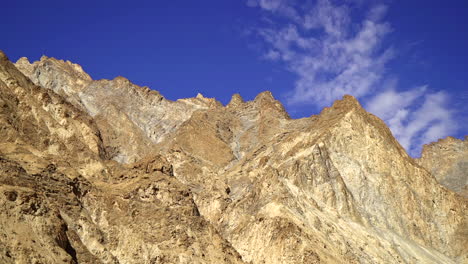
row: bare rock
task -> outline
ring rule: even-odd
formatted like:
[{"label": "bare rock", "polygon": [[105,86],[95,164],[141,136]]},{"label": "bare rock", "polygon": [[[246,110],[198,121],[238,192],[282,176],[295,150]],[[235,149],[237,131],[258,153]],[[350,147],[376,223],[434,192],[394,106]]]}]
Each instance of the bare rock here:
[{"label": "bare rock", "polygon": [[425,146],[421,159],[412,159],[399,144],[383,121],[365,111],[353,96],[345,96],[317,115],[301,119],[291,119],[279,101],[269,92],[260,93],[254,100],[246,102],[236,94],[225,108],[217,100],[200,95],[171,102],[157,92],[134,84],[121,76],[111,80],[93,80],[76,64],[45,57],[33,64],[23,57],[14,65],[0,52],[0,225],[0,261],[7,263],[28,262],[26,255],[41,263],[382,263],[464,263],[468,261],[468,229],[466,187],[466,141],[450,138]]},{"label": "bare rock", "polygon": [[421,158],[415,160],[433,175],[434,175],[439,182],[446,187],[468,198],[468,141],[466,136],[464,140],[457,139],[452,137],[448,137],[427,145],[424,145]]},{"label": "bare rock", "polygon": [[[134,163],[124,165],[107,159],[107,150],[100,133],[100,128],[87,113],[52,90],[35,85],[11,64],[4,54],[0,52],[0,125],[0,226],[0,263],[242,263],[241,257],[228,241],[221,237],[216,229],[200,215],[190,190],[175,178],[172,165],[161,155],[153,155]],[[125,86],[127,81],[120,78],[114,82]],[[65,65],[67,70],[80,68]],[[47,57],[40,61],[49,61]],[[140,145],[146,141],[137,141]]]}]

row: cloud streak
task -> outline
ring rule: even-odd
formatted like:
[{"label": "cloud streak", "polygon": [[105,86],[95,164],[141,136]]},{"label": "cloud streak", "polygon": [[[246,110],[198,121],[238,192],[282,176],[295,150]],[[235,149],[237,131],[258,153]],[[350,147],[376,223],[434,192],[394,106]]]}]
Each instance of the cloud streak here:
[{"label": "cloud streak", "polygon": [[457,124],[454,120],[453,113],[448,106],[449,102],[449,96],[444,92],[428,92],[427,86],[423,86],[405,91],[399,92],[393,88],[380,93],[368,100],[366,106],[367,110],[382,118],[388,124],[394,135],[398,139],[400,143],[411,155],[416,156],[419,154],[420,146],[437,140],[442,137],[456,132]]},{"label": "cloud streak", "polygon": [[290,71],[298,75],[294,90],[288,95],[288,104],[315,102],[323,106],[347,93],[357,96],[364,96],[371,92],[382,77],[385,71],[385,65],[392,56],[391,48],[381,52],[381,44],[383,39],[390,31],[390,26],[386,23],[380,21],[386,8],[385,6],[378,6],[372,9],[362,22],[357,25],[358,29],[353,31],[348,5],[334,6],[330,1],[322,0],[301,15],[296,11],[288,11],[294,8],[287,5],[285,1],[275,0],[257,0],[250,4],[259,7],[274,14],[286,15],[291,22],[279,28],[258,29],[258,33],[269,46],[269,50],[265,53],[264,58],[284,61]]},{"label": "cloud streak", "polygon": [[342,4],[336,4],[330,0],[318,0],[314,5],[297,6],[294,1],[278,0],[248,0],[247,5],[261,9],[269,17],[269,21],[281,21],[262,28],[257,28],[256,32],[267,46],[262,58],[284,64],[286,68],[297,76],[293,89],[285,95],[288,105],[311,104],[321,107],[328,105],[345,94],[351,94],[363,100],[368,110],[383,119],[403,146],[414,156],[419,150],[422,144],[430,142],[454,132],[458,128],[453,119],[453,112],[448,109],[449,96],[442,92],[431,92],[427,85],[407,90],[397,89],[395,80],[391,89],[382,85],[387,78],[387,65],[396,52],[386,43],[386,36],[392,32],[391,25],[383,20],[387,9],[386,5],[376,5],[369,8],[358,18],[352,11],[359,7],[351,1],[346,1]]}]

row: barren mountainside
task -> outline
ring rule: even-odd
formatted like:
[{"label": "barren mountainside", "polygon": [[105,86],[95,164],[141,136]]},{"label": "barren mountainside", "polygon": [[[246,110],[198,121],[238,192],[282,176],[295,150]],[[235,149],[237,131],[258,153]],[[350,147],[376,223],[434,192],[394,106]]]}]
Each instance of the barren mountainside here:
[{"label": "barren mountainside", "polygon": [[13,63],[0,51],[0,263],[468,263],[468,164],[468,139],[447,138],[425,146],[420,159],[411,158],[397,141],[383,121],[364,110],[353,96],[345,96],[317,115],[293,120],[270,92],[263,92],[251,101],[245,101],[236,93],[226,107],[214,99],[198,94],[195,98],[168,100],[156,91],[136,85],[121,76],[111,80],[93,80],[79,65],[44,56],[33,64],[24,57]]}]

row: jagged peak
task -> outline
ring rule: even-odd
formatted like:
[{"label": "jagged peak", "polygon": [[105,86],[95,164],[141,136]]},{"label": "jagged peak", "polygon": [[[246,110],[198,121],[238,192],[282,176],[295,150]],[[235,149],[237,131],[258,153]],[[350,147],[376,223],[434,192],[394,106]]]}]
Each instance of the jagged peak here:
[{"label": "jagged peak", "polygon": [[266,91],[259,93],[252,102],[255,105],[261,110],[259,111],[267,111],[269,112],[274,109],[274,112],[278,113],[281,116],[287,119],[291,119],[289,115],[284,108],[284,107],[281,102],[275,99],[270,91]]},{"label": "jagged peak", "polygon": [[131,82],[130,80],[125,77],[121,76],[118,76],[111,80],[103,79],[95,81],[97,83],[109,83],[109,82],[113,84],[112,87],[114,89],[122,89],[127,90],[133,92],[131,93],[135,92],[148,98],[151,100],[158,102],[159,102],[166,99],[165,98],[159,91],[150,89],[148,86],[140,86]]},{"label": "jagged peak", "polygon": [[460,139],[450,136],[446,136],[448,137],[438,139],[437,141],[432,142],[423,145],[421,156],[423,156],[425,152],[431,151],[430,150],[431,148],[439,146],[444,146],[452,144],[467,144],[468,142],[468,136],[465,136],[464,139]]},{"label": "jagged peak", "polygon": [[214,108],[222,106],[221,102],[219,102],[216,98],[212,97],[214,98],[205,97],[202,93],[197,93],[197,96],[194,98],[202,102],[211,108]]},{"label": "jagged peak", "polygon": [[27,57],[22,57],[18,59],[15,64],[31,64],[31,63]]},{"label": "jagged peak", "polygon": [[9,60],[6,54],[1,50],[0,51],[0,60]]},{"label": "jagged peak", "polygon": [[233,94],[230,101],[227,106],[228,107],[235,107],[244,104],[245,102],[244,100],[239,93],[235,93],[237,94]]},{"label": "jagged peak", "polygon": [[350,95],[344,95],[341,99],[335,100],[332,105],[332,106],[328,107],[324,107],[319,115],[323,115],[331,113],[336,114],[342,113],[346,113],[352,110],[361,110],[365,112],[366,112],[362,107],[361,105],[355,97]]},{"label": "jagged peak", "polygon": [[38,61],[30,62],[28,58],[24,57],[21,58],[16,61],[15,66],[26,75],[31,78],[35,71],[42,71],[42,69],[54,69],[54,72],[59,75],[64,74],[77,77],[83,81],[87,82],[92,81],[92,78],[85,72],[81,66],[70,61],[61,60],[43,55]]},{"label": "jagged peak", "polygon": [[358,108],[362,108],[361,104],[359,102],[354,96],[346,94],[346,95],[343,96],[341,100],[337,100],[334,102],[332,107],[338,108],[344,108],[351,109]]},{"label": "jagged peak", "polygon": [[130,80],[125,77],[121,76],[118,76],[114,78],[113,81],[122,83],[129,84],[131,83]]},{"label": "jagged peak", "polygon": [[34,70],[34,66],[31,63],[27,57],[21,57],[16,61],[15,66],[24,74],[28,76],[31,76]]},{"label": "jagged peak", "polygon": [[393,135],[391,131],[384,121],[378,117],[366,111],[355,97],[350,95],[345,95],[340,99],[335,101],[331,107],[325,107],[317,117],[317,121],[314,127],[323,127],[332,131],[339,131],[348,129],[350,123],[351,121],[352,126],[360,129],[365,126],[373,127],[373,132],[380,134],[384,138],[388,140],[388,146],[389,148],[394,146],[401,155],[410,159],[405,149],[400,144]]},{"label": "jagged peak", "polygon": [[269,91],[264,91],[260,93],[255,97],[254,101],[276,101],[271,92]]},{"label": "jagged peak", "polygon": [[222,107],[222,103],[215,99],[217,98],[212,98],[204,97],[201,93],[197,93],[197,97],[183,98],[175,100],[178,102],[182,102],[188,104],[197,105],[198,107],[209,108],[215,108]]},{"label": "jagged peak", "polygon": [[[68,60],[61,60],[43,55],[40,59],[41,60],[30,63],[26,57],[21,58],[16,62],[15,66],[28,76],[31,77],[35,70],[50,69],[59,76],[73,76],[65,78],[71,78],[71,80],[77,77],[79,82],[89,83],[88,82],[93,80],[82,68],[79,64],[76,64]],[[162,101],[164,98],[158,91],[152,90],[145,86],[143,87],[134,84],[129,80],[122,76],[118,76],[111,80],[104,79],[100,80],[96,80],[96,84],[100,84],[110,82],[116,84],[114,88],[116,89],[120,89],[120,87],[127,87],[124,89],[129,89],[139,93],[145,96],[149,96],[151,100]],[[53,78],[56,78],[56,75],[49,75]]]},{"label": "jagged peak", "polygon": [[439,139],[437,142],[443,143],[454,142],[461,142],[466,141],[466,140],[468,136],[464,136],[466,137],[463,139],[459,139],[455,137],[451,136],[447,136],[447,137]]}]

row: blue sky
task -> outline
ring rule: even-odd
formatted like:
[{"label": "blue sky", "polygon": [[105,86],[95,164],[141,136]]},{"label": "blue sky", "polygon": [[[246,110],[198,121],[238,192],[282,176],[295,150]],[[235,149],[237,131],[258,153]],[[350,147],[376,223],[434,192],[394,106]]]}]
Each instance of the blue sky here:
[{"label": "blue sky", "polygon": [[415,157],[420,153],[421,145],[449,135],[460,138],[468,134],[468,70],[468,1],[429,1],[329,0],[307,1],[282,0],[126,1],[78,1],[26,1],[16,0],[3,3],[0,19],[1,49],[14,61],[25,55],[32,61],[43,55],[69,60],[79,64],[95,79],[111,79],[119,75],[126,77],[136,84],[149,86],[170,99],[193,97],[199,92],[208,97],[214,97],[226,104],[233,93],[239,93],[248,101],[261,91],[270,90],[285,106],[292,117],[311,116],[346,93],[356,96],[367,109],[385,120],[402,145]]}]

